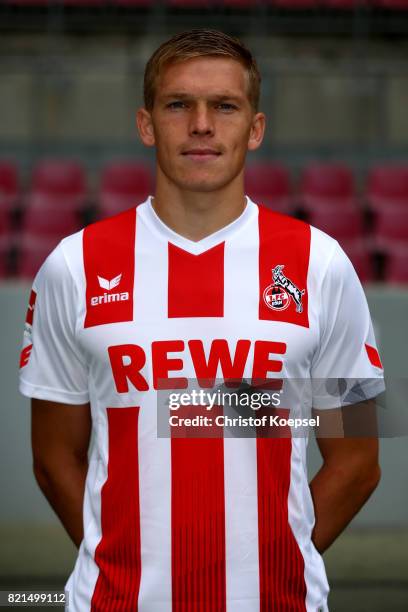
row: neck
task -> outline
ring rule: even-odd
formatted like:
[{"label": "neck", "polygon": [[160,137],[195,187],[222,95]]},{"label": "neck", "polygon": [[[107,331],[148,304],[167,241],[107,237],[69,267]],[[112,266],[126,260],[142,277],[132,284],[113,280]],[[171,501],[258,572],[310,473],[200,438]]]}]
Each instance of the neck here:
[{"label": "neck", "polygon": [[165,224],[180,235],[190,240],[198,241],[226,226],[240,216],[245,209],[246,203],[243,181],[243,172],[227,186],[210,192],[202,192],[182,190],[167,180],[158,169],[157,185],[152,205],[156,213]]}]

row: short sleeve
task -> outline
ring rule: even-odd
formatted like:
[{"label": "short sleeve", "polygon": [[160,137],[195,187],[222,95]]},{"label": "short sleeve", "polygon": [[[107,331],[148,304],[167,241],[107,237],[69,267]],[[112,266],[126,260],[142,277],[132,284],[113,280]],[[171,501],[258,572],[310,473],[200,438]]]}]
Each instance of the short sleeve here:
[{"label": "short sleeve", "polygon": [[74,280],[68,267],[61,242],[48,257],[40,269],[34,281],[29,300],[20,363],[19,388],[22,394],[29,397],[71,404],[80,404],[89,402],[87,366],[76,340],[76,316],[77,292]]},{"label": "short sleeve", "polygon": [[311,369],[313,404],[314,408],[333,408],[353,404],[376,396],[385,390],[383,368],[377,347],[367,301],[359,279],[350,261],[338,243],[328,265],[321,287],[320,305],[320,341],[313,357]]}]

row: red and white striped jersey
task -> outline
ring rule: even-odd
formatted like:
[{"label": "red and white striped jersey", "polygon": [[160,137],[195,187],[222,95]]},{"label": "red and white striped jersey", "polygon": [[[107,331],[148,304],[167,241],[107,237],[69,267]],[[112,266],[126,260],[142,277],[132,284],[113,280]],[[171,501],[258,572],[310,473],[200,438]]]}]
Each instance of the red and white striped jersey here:
[{"label": "red and white striped jersey", "polygon": [[[62,240],[43,265],[35,279],[31,294],[21,359],[20,390],[26,396],[70,404],[91,403],[93,435],[84,501],[84,536],[75,566],[66,586],[70,612],[240,612],[327,611],[328,584],[322,559],[310,539],[315,518],[306,469],[307,438],[215,437],[199,438],[159,437],[157,431],[157,397],[161,379],[181,389],[186,378],[362,378],[366,397],[374,397],[383,390],[383,372],[375,341],[366,299],[353,267],[336,240],[310,225],[257,205],[248,199],[244,212],[229,225],[196,242],[179,235],[164,224],[156,214],[149,199],[136,208],[94,224]],[[310,405],[320,408],[336,408],[332,394],[320,391],[310,398]]]}]

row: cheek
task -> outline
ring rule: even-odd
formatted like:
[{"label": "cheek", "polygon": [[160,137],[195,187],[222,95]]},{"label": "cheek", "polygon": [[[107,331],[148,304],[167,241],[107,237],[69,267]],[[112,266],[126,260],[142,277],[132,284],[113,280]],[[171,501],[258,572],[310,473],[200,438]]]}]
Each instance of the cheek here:
[{"label": "cheek", "polygon": [[232,142],[232,149],[236,155],[240,156],[245,156],[247,152],[249,137],[249,132],[244,133],[240,132],[242,133],[237,132],[235,138]]},{"label": "cheek", "polygon": [[235,150],[236,149],[246,148],[247,146],[250,135],[250,128],[245,121],[244,125],[242,121],[234,121],[232,118],[231,121],[223,125],[220,129],[220,135],[224,134],[225,138],[225,142],[229,142],[230,146]]},{"label": "cheek", "polygon": [[167,120],[165,121],[157,122],[154,127],[155,138],[157,147],[161,147],[170,148],[176,146],[180,138],[180,129],[179,122],[172,120]]},{"label": "cheek", "polygon": [[161,148],[163,152],[167,155],[169,162],[174,161],[175,158],[178,157],[178,152],[182,143],[183,141],[180,137],[175,130],[167,132],[161,139]]}]

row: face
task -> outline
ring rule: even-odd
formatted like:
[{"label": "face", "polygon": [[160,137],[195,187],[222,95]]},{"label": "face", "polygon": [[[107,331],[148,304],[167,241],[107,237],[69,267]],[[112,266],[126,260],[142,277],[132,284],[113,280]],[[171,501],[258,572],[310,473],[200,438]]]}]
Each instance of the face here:
[{"label": "face", "polygon": [[144,109],[138,111],[138,129],[144,145],[156,147],[159,181],[161,172],[172,184],[183,190],[207,192],[223,188],[241,175],[247,151],[260,147],[264,133],[265,119],[262,113],[254,113],[248,98],[248,76],[246,70],[239,62],[229,58],[209,57],[200,57],[169,65],[163,71],[157,83],[154,105],[151,113]]}]

